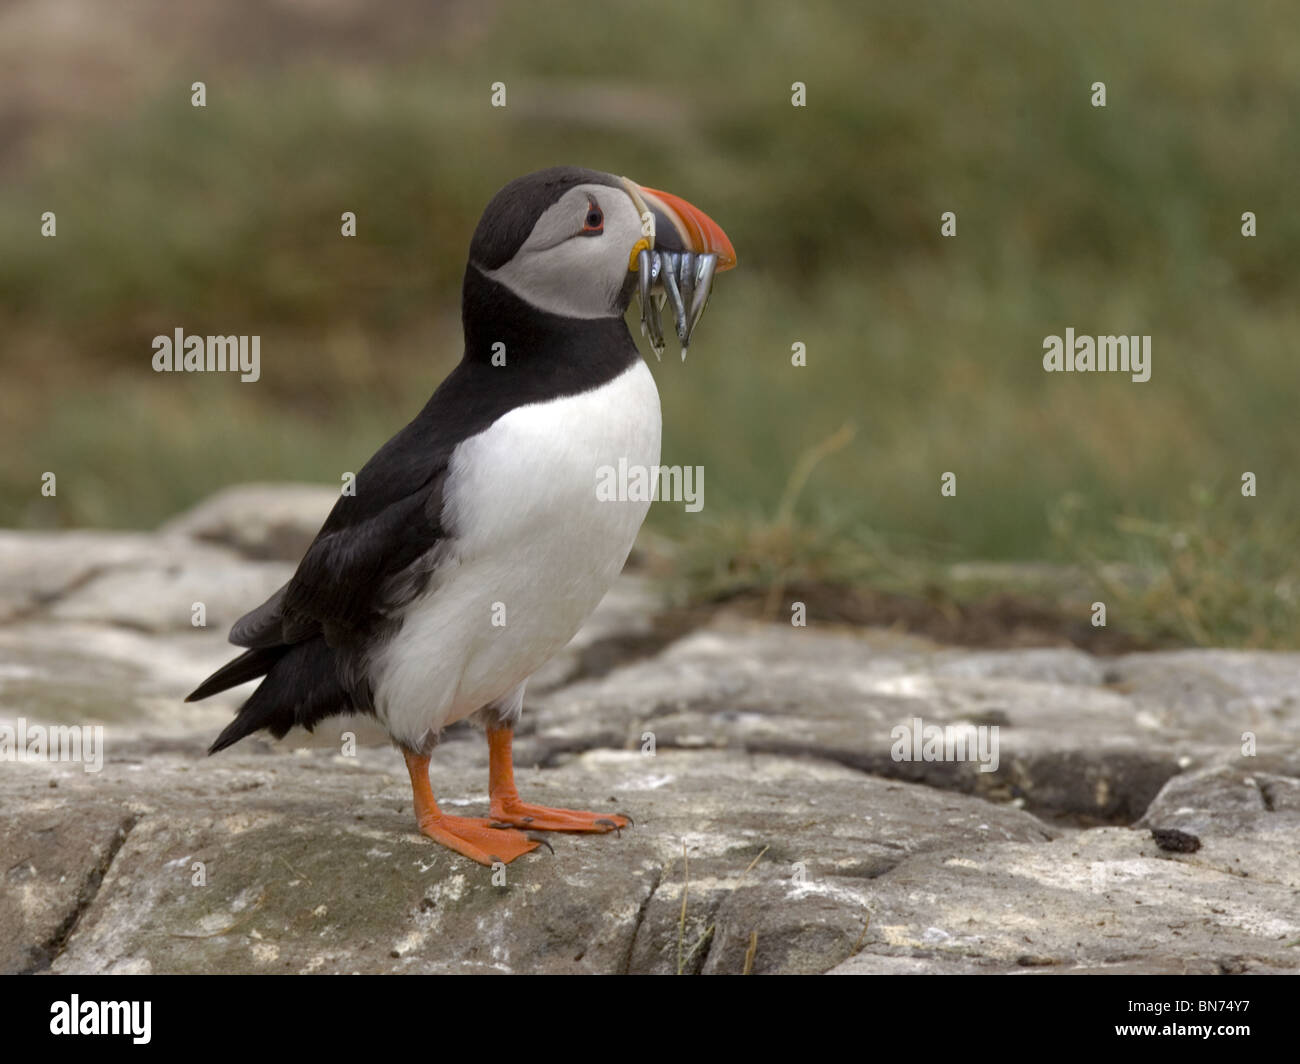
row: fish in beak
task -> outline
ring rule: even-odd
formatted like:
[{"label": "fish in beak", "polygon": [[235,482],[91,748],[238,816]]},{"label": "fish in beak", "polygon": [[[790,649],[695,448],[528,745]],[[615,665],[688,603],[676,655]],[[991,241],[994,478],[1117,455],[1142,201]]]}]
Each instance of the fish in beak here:
[{"label": "fish in beak", "polygon": [[665,304],[670,306],[684,362],[696,326],[708,301],[715,274],[733,268],[737,262],[734,248],[722,228],[700,209],[672,194],[621,179],[643,218],[643,237],[634,247],[628,268],[637,274],[642,335],[647,336],[657,359],[666,347],[659,313]]}]

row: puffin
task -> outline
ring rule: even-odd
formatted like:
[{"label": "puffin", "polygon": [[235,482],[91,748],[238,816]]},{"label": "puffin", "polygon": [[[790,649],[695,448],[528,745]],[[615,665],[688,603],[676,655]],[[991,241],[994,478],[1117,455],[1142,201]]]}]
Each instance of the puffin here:
[{"label": "puffin", "polygon": [[[650,504],[644,499],[612,499],[596,489],[604,469],[642,467],[653,476],[660,464],[661,416],[658,387],[624,319],[634,294],[640,302],[641,328],[658,358],[665,347],[660,311],[669,304],[683,357],[717,274],[736,265],[736,252],[720,225],[686,200],[609,173],[565,165],[527,174],[508,183],[489,201],[472,236],[462,288],[463,356],[415,417],[371,457],[333,507],[287,584],[233,625],[228,640],[244,651],[201,683],[185,700],[190,703],[260,678],[259,684],[207,751],[213,755],[258,730],[282,739],[294,725],[310,730],[335,714],[368,714],[379,720],[406,761],[420,833],[481,865],[508,863],[546,843],[536,832],[606,833],[629,826],[627,816],[548,807],[523,801],[513,778],[512,741],[529,677],[567,644],[622,570]],[[489,818],[450,816],[436,804],[429,775],[430,756],[446,726],[468,719],[484,728],[489,750]]]}]

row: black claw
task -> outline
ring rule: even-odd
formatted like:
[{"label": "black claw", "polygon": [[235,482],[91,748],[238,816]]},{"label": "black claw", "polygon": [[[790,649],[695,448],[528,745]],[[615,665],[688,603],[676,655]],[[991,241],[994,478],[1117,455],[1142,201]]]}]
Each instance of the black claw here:
[{"label": "black claw", "polygon": [[620,812],[616,814],[624,818],[628,821],[629,826],[635,826],[635,822],[632,816],[624,812]]},{"label": "black claw", "polygon": [[494,821],[487,824],[490,829],[505,830],[513,828],[513,825],[504,822]]},{"label": "black claw", "polygon": [[529,832],[525,832],[526,837],[545,846],[553,856],[554,850],[549,841],[544,837],[536,833]]}]

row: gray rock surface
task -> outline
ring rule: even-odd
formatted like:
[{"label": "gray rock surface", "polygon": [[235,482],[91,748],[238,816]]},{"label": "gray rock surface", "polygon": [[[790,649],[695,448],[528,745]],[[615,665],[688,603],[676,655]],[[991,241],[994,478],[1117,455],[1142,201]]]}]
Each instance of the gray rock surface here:
[{"label": "gray rock surface", "polygon": [[215,494],[197,506],[165,523],[160,531],[227,547],[250,559],[296,562],[306,550],[339,496],[339,487],[291,483],[254,483],[231,487]]},{"label": "gray rock surface", "polygon": [[[721,747],[826,758],[862,771],[1018,802],[1040,814],[1123,824],[1138,819],[1166,781],[1184,769],[1240,755],[1243,733],[1252,733],[1259,753],[1300,749],[1300,657],[1295,654],[1199,651],[1095,659],[1074,648],[985,651],[942,648],[918,638],[880,631],[831,633],[719,620],[682,638],[659,654],[595,680],[573,684],[548,701],[534,740],[543,758],[555,751],[637,743],[644,730],[652,730],[658,743],[690,748]],[[982,772],[975,762],[893,760],[891,731],[913,719],[958,727],[999,726],[1000,765],[997,772]]]},{"label": "gray rock surface", "polygon": [[[885,630],[796,629],[724,616],[672,619],[653,582],[627,574],[573,644],[535,679],[516,744],[520,789],[532,801],[631,812],[637,823],[617,837],[550,836],[555,852],[527,854],[497,877],[416,834],[402,761],[372,722],[339,719],[279,744],[255,738],[211,760],[202,752],[248,690],[193,706],[179,699],[232,652],[223,636],[230,622],[281,584],[327,510],[334,493],[257,486],[229,491],[153,533],[0,534],[0,725],[102,725],[106,744],[102,772],[70,762],[0,760],[0,971],[109,972],[1062,972],[1300,972],[1300,655],[1191,650],[1093,658],[1075,649],[967,650]],[[433,787],[449,811],[486,813],[486,751],[480,734],[457,725],[433,757]],[[894,760],[892,730],[916,719],[965,734],[997,726],[998,769],[987,773],[973,761]],[[193,626],[193,603],[205,604],[207,627]]]}]

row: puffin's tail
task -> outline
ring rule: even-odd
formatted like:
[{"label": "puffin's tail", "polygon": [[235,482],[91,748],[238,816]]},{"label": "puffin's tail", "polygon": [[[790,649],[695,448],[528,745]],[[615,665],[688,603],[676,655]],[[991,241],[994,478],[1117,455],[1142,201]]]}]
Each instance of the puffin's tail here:
[{"label": "puffin's tail", "polygon": [[186,703],[205,699],[215,694],[267,674],[277,661],[291,648],[283,644],[271,647],[248,650],[216,671],[185,698]]},{"label": "puffin's tail", "polygon": [[355,711],[353,700],[339,681],[335,655],[321,635],[300,643],[250,650],[221,669],[201,685],[186,701],[193,701],[262,675],[266,678],[242,706],[235,718],[220,734],[208,750],[213,755],[255,731],[267,728],[276,739],[282,739],[295,724],[310,729],[327,716]]}]

